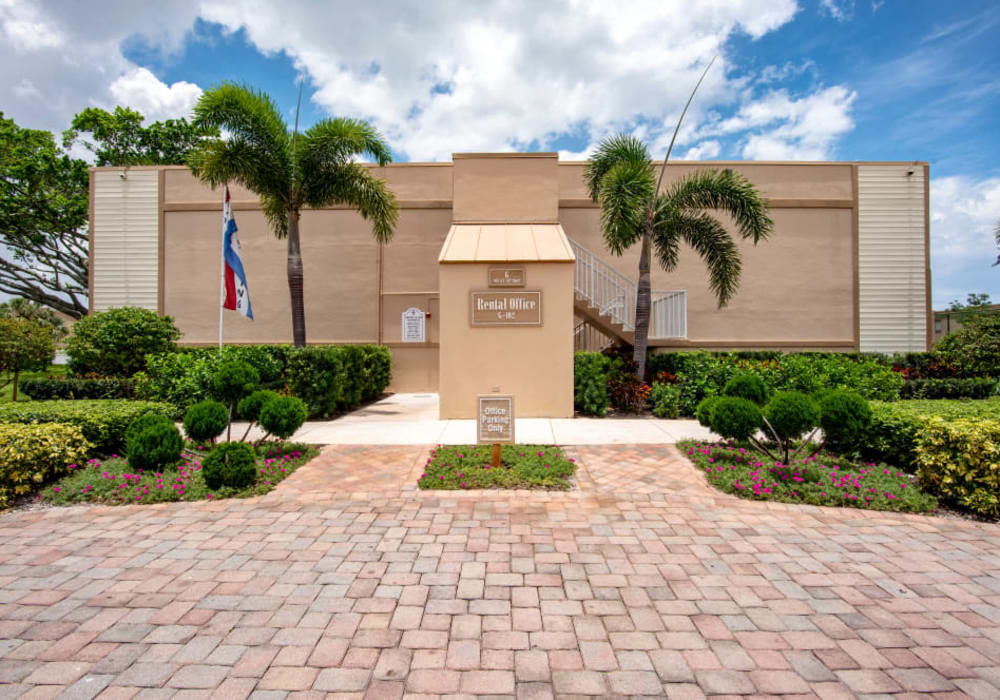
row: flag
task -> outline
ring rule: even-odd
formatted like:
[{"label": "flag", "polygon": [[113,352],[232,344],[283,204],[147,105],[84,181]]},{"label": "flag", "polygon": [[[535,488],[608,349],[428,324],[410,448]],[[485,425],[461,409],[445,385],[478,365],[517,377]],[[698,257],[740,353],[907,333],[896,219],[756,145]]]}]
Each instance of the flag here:
[{"label": "flag", "polygon": [[224,269],[224,293],[223,308],[237,311],[243,316],[252,320],[253,316],[248,289],[247,281],[241,257],[241,249],[237,231],[237,226],[232,214],[232,209],[230,193],[227,185],[225,191],[225,195],[223,211],[223,247]]}]

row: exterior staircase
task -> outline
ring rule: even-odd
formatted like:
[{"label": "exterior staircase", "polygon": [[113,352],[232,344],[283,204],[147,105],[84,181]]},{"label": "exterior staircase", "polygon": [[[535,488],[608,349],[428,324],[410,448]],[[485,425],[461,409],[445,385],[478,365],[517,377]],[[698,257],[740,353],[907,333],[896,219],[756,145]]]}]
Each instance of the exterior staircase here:
[{"label": "exterior staircase", "polygon": [[[574,306],[576,314],[585,321],[575,329],[574,345],[578,349],[599,350],[613,343],[629,345],[634,344],[635,312],[637,289],[636,282],[622,275],[592,252],[575,241],[568,239],[576,257],[574,281]],[[686,338],[686,291],[658,291],[651,292],[652,300],[649,340]]]}]

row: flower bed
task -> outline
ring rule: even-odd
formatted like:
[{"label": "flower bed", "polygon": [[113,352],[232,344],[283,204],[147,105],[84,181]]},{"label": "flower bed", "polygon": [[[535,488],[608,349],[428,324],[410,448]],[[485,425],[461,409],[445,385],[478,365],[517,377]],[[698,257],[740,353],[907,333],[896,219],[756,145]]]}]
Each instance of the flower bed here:
[{"label": "flower bed", "polygon": [[492,468],[492,445],[439,446],[432,451],[417,485],[422,489],[454,490],[499,488],[504,489],[541,489],[564,490],[571,488],[569,479],[575,473],[576,467],[573,458],[567,458],[558,446],[519,445],[506,445],[501,447],[501,467]]},{"label": "flower bed", "polygon": [[241,490],[224,487],[214,491],[208,488],[201,474],[201,458],[185,459],[177,468],[159,472],[146,472],[130,468],[127,460],[116,455],[103,461],[92,459],[85,463],[71,466],[69,474],[53,485],[44,488],[39,495],[40,499],[60,505],[80,503],[125,504],[143,504],[174,501],[192,501],[223,498],[243,498],[267,493],[301,466],[319,453],[314,447],[290,443],[270,443],[257,448],[258,472],[256,483]]},{"label": "flower bed", "polygon": [[793,460],[790,465],[784,465],[752,449],[727,443],[707,443],[688,441],[678,445],[694,464],[704,471],[709,482],[719,490],[747,499],[829,506],[843,506],[876,510],[925,513],[937,510],[936,498],[922,491],[914,478],[895,468],[869,463],[855,463],[826,452]]}]

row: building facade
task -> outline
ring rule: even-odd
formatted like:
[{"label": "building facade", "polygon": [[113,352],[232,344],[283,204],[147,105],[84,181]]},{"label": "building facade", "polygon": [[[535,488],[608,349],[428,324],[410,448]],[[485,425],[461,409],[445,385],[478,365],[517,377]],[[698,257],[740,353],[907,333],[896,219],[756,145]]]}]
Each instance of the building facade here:
[{"label": "building facade", "polygon": [[[702,263],[693,251],[683,250],[678,268],[672,274],[653,268],[654,309],[650,345],[661,349],[708,348],[903,352],[926,350],[933,340],[928,243],[928,168],[925,163],[803,162],[673,162],[667,169],[666,182],[700,168],[734,168],[751,180],[769,200],[776,229],[770,239],[755,247],[740,240],[744,269],[739,292],[726,309],[717,309]],[[561,162],[554,153],[455,154],[451,162],[394,164],[373,170],[388,182],[400,202],[400,218],[393,241],[384,247],[373,242],[368,223],[345,207],[305,211],[301,219],[307,332],[309,343],[384,343],[393,350],[395,391],[437,391],[442,362],[440,316],[442,301],[440,276],[442,248],[454,227],[483,227],[474,234],[488,256],[516,263],[493,235],[507,225],[521,227],[512,235],[532,237],[531,225],[558,227],[572,250],[572,278],[573,330],[577,347],[630,339],[639,246],[618,258],[605,249],[599,227],[599,210],[586,194],[583,162]],[[142,306],[174,317],[187,344],[214,344],[218,335],[221,193],[204,186],[184,166],[91,169],[91,308],[96,311],[123,305]],[[291,318],[285,270],[285,244],[271,235],[254,194],[231,186],[255,321],[226,313],[226,343],[290,343]],[[424,334],[404,336],[403,313],[415,309],[425,312]],[[557,350],[569,353],[571,342]]]}]

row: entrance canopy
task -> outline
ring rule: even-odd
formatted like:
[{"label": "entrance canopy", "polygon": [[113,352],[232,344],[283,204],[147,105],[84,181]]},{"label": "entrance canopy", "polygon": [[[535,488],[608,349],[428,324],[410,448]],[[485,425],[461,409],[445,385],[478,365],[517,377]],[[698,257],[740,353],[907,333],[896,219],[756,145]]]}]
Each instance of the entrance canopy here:
[{"label": "entrance canopy", "polygon": [[575,258],[568,240],[560,224],[453,224],[439,254],[439,263],[552,262],[574,262]]}]

